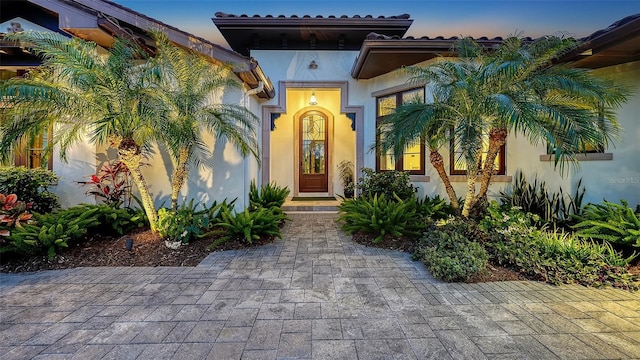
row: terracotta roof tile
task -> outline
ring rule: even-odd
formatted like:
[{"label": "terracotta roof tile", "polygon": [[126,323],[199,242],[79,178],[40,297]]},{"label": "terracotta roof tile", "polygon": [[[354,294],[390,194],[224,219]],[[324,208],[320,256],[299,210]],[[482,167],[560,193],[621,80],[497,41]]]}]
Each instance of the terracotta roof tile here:
[{"label": "terracotta roof tile", "polygon": [[325,16],[321,15],[311,16],[313,15],[304,15],[300,16],[295,14],[290,16],[282,15],[274,15],[268,14],[263,16],[257,15],[250,16],[246,14],[240,14],[240,15],[221,12],[216,12],[215,15],[216,18],[266,18],[270,19],[274,18],[283,19],[308,19],[312,18],[319,19],[338,19],[336,18],[345,19],[379,19],[383,20],[394,19],[409,19],[411,15],[407,14],[403,14],[394,16],[379,16],[375,17],[371,15],[353,15],[351,18],[347,15],[342,15],[338,16],[332,15]]},{"label": "terracotta roof tile", "polygon": [[579,40],[583,41],[587,41],[592,40],[600,36],[623,26],[627,24],[640,18],[640,12],[635,14],[631,15],[621,19],[613,23],[606,28],[598,30],[587,36],[580,39]]}]

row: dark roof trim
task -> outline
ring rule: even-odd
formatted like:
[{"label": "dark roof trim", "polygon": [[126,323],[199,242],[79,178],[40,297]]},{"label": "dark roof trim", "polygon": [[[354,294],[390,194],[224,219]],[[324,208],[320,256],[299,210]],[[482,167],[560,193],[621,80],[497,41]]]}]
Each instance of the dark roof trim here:
[{"label": "dark roof trim", "polygon": [[230,64],[240,79],[253,89],[257,88],[261,81],[264,85],[264,90],[257,95],[262,98],[273,98],[275,94],[274,86],[264,74],[258,63],[253,59],[213,43],[207,40],[147,16],[109,0],[27,0],[44,8],[60,8],[65,5],[69,8],[74,8],[95,17],[94,27],[109,31],[113,36],[115,29],[107,25],[104,19],[114,20],[125,28],[132,27],[145,31],[157,30],[166,32],[169,39],[177,45],[196,51],[210,58],[213,62]]},{"label": "dark roof trim", "polygon": [[[411,65],[440,56],[456,56],[452,50],[455,43],[460,38],[456,37],[445,38],[440,36],[434,38],[426,37],[415,38],[411,37],[388,36],[371,32],[366,38],[362,45],[360,52],[352,68],[351,75],[357,79],[369,79],[397,69],[403,66]],[[579,40],[582,44],[575,50],[558,59],[559,62],[573,62],[574,66],[589,68],[598,68],[640,60],[640,13],[623,18],[615,22],[605,29],[601,29]],[[475,40],[487,47],[498,46],[504,39],[500,37],[490,38],[480,37]],[[534,39],[527,37],[524,41],[533,41]]]},{"label": "dark roof trim", "polygon": [[365,37],[372,32],[403,36],[411,25],[413,21],[408,14],[387,17],[383,16],[375,17],[369,15],[362,17],[357,15],[353,17],[343,16],[339,17],[333,16],[326,17],[320,16],[313,17],[308,15],[287,17],[283,15],[277,16],[268,15],[264,17],[260,16],[234,15],[218,12],[212,20],[233,50],[248,56],[252,50],[338,50],[355,51],[359,50]]},{"label": "dark roof trim", "polygon": [[[453,47],[459,37],[444,38],[440,36],[433,38],[426,37],[416,38],[412,37],[402,38],[395,36],[387,36],[371,32],[364,41],[359,54],[352,68],[351,74],[354,79],[369,79],[397,69],[403,66],[408,66],[440,56],[454,56]],[[495,47],[504,40],[499,37],[493,38],[481,37],[474,40],[486,47]]]},{"label": "dark roof trim", "polygon": [[387,16],[389,17],[381,16],[374,17],[371,15],[364,15],[366,16],[355,15],[351,17],[344,15],[339,16],[331,15],[325,17],[321,15],[314,16],[306,15],[301,16],[293,15],[289,17],[282,15],[276,15],[278,16],[270,15],[263,16],[257,15],[249,16],[245,14],[238,15],[221,12],[216,12],[215,14],[216,18],[233,18],[235,19],[240,18],[263,19],[278,19],[279,22],[283,19],[303,19],[307,20],[312,19],[325,19],[322,21],[326,21],[326,19],[374,19],[378,20],[383,19],[409,19],[411,15],[407,14],[403,14],[395,16]]},{"label": "dark roof trim", "polygon": [[588,36],[581,39],[582,44],[580,48],[562,58],[562,61],[574,61],[577,66],[583,66],[592,68],[596,68],[614,65],[634,61],[640,60],[640,12],[626,17],[615,22],[606,28],[598,30]]}]

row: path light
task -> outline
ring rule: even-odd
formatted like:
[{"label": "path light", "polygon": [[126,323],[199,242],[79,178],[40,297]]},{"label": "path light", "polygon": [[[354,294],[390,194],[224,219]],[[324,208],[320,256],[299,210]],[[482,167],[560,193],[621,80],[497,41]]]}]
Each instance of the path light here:
[{"label": "path light", "polygon": [[133,245],[133,239],[129,238],[128,237],[125,241],[125,246],[126,250],[131,251],[132,251]]}]

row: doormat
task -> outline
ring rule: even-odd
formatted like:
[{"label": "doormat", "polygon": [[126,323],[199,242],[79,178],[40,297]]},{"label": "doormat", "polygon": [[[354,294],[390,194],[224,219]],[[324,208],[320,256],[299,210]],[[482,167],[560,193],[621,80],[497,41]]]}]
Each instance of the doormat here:
[{"label": "doormat", "polygon": [[293,196],[292,201],[334,201],[337,199],[334,197],[294,197]]}]

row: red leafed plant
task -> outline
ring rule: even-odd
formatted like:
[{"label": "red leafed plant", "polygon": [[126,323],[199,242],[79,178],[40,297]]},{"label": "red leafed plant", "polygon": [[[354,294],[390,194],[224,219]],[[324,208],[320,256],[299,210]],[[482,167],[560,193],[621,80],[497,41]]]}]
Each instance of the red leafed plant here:
[{"label": "red leafed plant", "polygon": [[10,235],[10,227],[19,227],[21,222],[30,220],[32,218],[32,214],[28,213],[28,209],[30,208],[30,204],[27,204],[22,201],[18,201],[17,195],[13,194],[5,195],[0,193],[0,236],[6,237]]},{"label": "red leafed plant", "polygon": [[129,169],[121,161],[108,161],[100,170],[97,174],[89,176],[90,180],[77,182],[85,186],[92,186],[85,194],[99,197],[108,205],[115,208],[119,208],[124,204],[129,204],[131,200],[131,178]]}]

